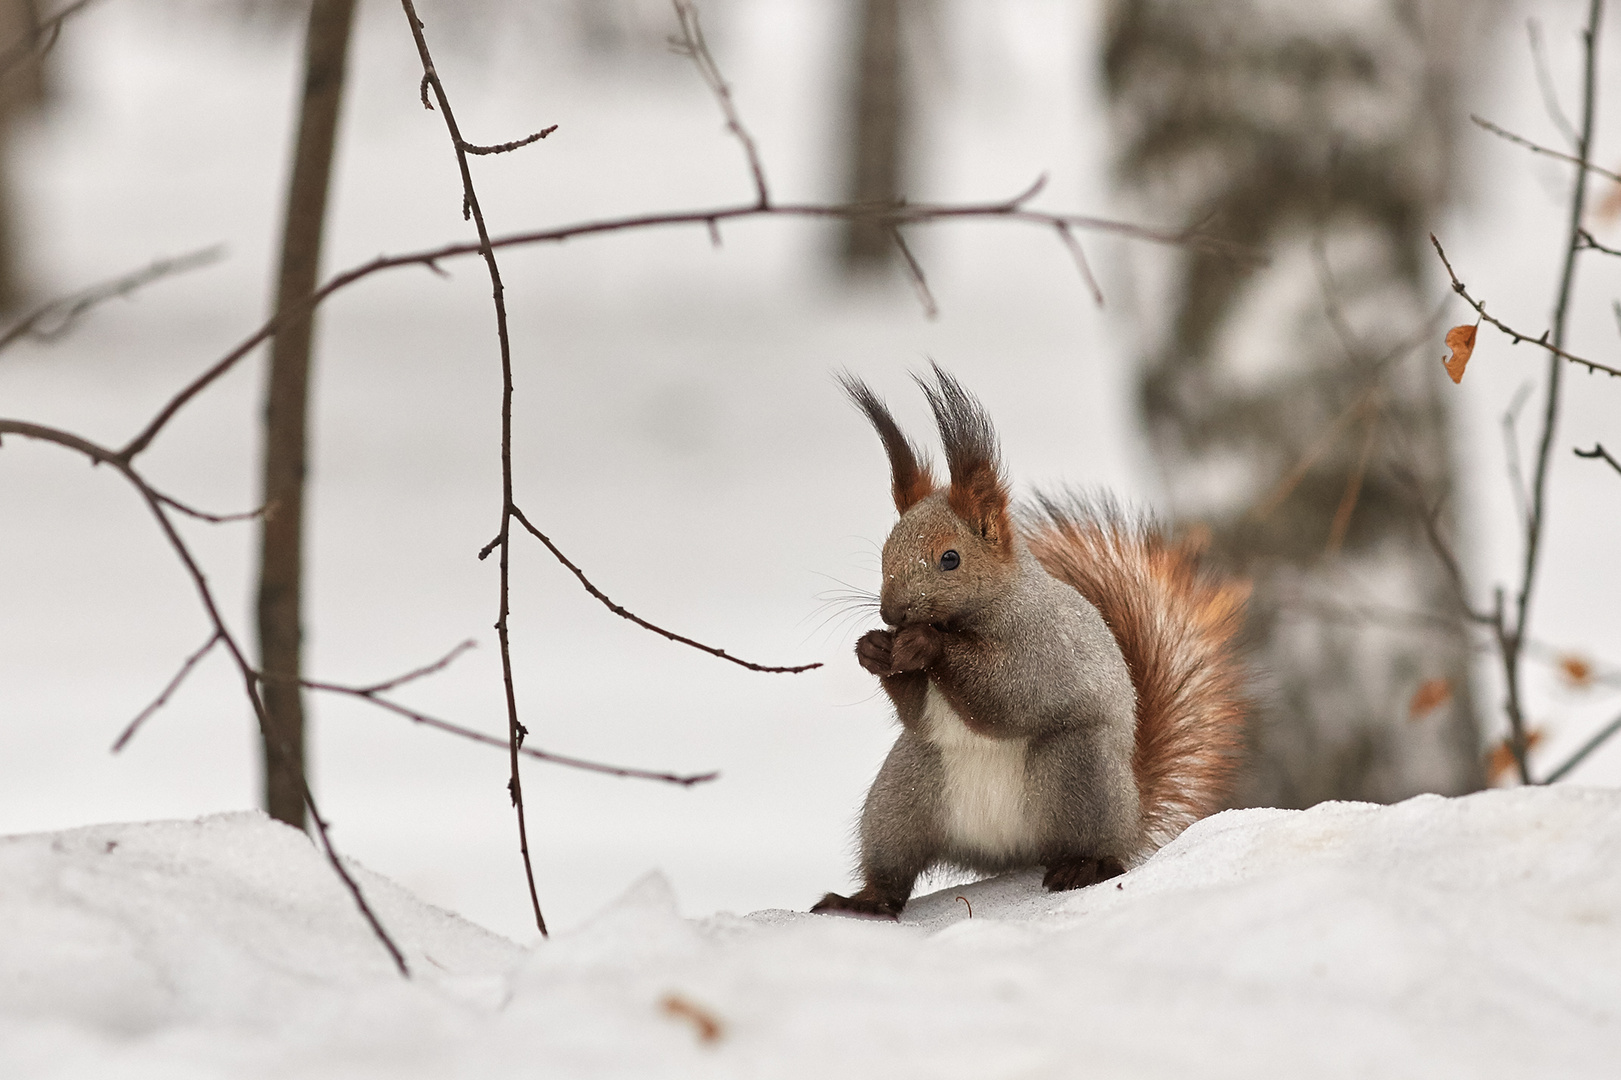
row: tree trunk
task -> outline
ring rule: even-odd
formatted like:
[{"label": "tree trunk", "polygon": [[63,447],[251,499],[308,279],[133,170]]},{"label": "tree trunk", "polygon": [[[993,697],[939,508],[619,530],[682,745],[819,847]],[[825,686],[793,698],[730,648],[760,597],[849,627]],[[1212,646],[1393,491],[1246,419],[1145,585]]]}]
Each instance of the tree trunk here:
[{"label": "tree trunk", "polygon": [[1395,0],[1345,16],[1311,2],[1251,4],[1236,0],[1115,0],[1110,13],[1104,68],[1119,145],[1118,171],[1150,218],[1196,223],[1268,254],[1270,264],[1250,272],[1209,254],[1179,253],[1140,323],[1163,330],[1146,344],[1140,403],[1178,515],[1209,526],[1217,556],[1256,585],[1248,634],[1257,680],[1252,763],[1240,794],[1243,802],[1302,807],[1329,798],[1391,801],[1425,790],[1456,794],[1483,784],[1479,735],[1470,688],[1468,630],[1440,562],[1430,549],[1404,475],[1415,473],[1432,496],[1453,489],[1448,413],[1438,392],[1440,327],[1424,336],[1436,298],[1425,233],[1441,211],[1449,177],[1454,69],[1472,20],[1464,0]]},{"label": "tree trunk", "polygon": [[34,38],[40,24],[35,0],[0,0],[0,47],[7,55],[4,69],[0,71],[0,312],[12,312],[23,306],[28,296],[16,232],[16,194],[11,181],[14,125],[17,118],[38,108],[44,96],[43,58],[39,50],[43,43]]},{"label": "tree trunk", "polygon": [[273,341],[266,397],[266,436],[263,475],[264,505],[258,609],[260,661],[268,722],[263,748],[265,809],[274,817],[301,829],[305,823],[305,728],[301,690],[301,625],[307,406],[313,317],[303,306],[316,287],[335,136],[344,81],[346,56],[355,0],[313,0],[307,31],[303,93],[285,220],[275,310],[283,317]]},{"label": "tree trunk", "polygon": [[[904,181],[903,168],[909,115],[902,55],[902,6],[907,0],[859,0],[859,23],[850,97],[848,202],[890,205],[901,199]],[[884,268],[895,255],[895,244],[888,228],[853,218],[845,223],[841,254],[844,270],[855,273]]]}]

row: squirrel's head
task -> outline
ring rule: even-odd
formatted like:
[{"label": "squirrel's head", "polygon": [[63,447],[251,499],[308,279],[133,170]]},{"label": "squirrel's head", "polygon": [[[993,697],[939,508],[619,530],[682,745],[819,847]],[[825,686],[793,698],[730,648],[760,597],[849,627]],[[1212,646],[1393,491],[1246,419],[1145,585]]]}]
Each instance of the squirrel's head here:
[{"label": "squirrel's head", "polygon": [[983,407],[955,379],[934,365],[935,386],[918,379],[934,414],[944,449],[951,483],[944,490],[938,488],[928,462],[900,430],[888,408],[863,382],[848,375],[841,377],[845,389],[878,431],[891,464],[893,497],[901,517],[884,544],[880,615],[888,625],[934,624],[946,629],[958,629],[989,601],[1004,594],[1016,570],[1007,484],[1001,473],[995,432]]}]

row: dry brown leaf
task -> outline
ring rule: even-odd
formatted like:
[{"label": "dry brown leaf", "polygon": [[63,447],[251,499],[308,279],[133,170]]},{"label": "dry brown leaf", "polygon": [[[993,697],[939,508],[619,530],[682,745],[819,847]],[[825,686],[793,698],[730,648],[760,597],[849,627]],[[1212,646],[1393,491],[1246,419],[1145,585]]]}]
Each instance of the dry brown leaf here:
[{"label": "dry brown leaf", "polygon": [[1455,384],[1460,383],[1466,366],[1471,356],[1475,343],[1478,326],[1466,324],[1452,327],[1445,336],[1445,343],[1451,350],[1451,356],[1444,361],[1447,373]]},{"label": "dry brown leaf", "polygon": [[668,1015],[685,1020],[692,1024],[701,1043],[712,1044],[720,1040],[724,1034],[724,1025],[711,1011],[675,993],[665,995],[660,1004],[663,1011]]},{"label": "dry brown leaf", "polygon": [[1449,680],[1441,676],[1424,681],[1416,690],[1409,702],[1409,719],[1417,721],[1452,698],[1452,688]]},{"label": "dry brown leaf", "polygon": [[1560,656],[1557,662],[1558,668],[1567,685],[1576,689],[1587,689],[1593,684],[1594,674],[1592,663],[1578,654],[1568,653]]},{"label": "dry brown leaf", "polygon": [[[1486,768],[1488,784],[1495,784],[1503,777],[1516,770],[1516,762],[1507,736],[1493,747],[1489,755]],[[1526,753],[1535,748],[1542,740],[1544,735],[1543,729],[1532,729],[1526,733]]]}]

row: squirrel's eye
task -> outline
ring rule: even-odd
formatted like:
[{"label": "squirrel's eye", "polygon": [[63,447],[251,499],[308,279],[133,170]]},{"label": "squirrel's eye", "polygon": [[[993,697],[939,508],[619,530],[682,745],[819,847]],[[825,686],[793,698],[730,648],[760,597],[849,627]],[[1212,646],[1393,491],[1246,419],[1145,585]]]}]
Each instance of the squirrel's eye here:
[{"label": "squirrel's eye", "polygon": [[959,553],[955,550],[948,550],[940,557],[940,568],[945,571],[955,570],[960,564],[960,558]]}]

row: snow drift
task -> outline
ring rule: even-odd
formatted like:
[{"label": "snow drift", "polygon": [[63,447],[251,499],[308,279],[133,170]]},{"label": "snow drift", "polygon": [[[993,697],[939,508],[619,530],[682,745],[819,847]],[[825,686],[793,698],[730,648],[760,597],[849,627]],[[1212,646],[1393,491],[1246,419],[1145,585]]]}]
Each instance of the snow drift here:
[{"label": "snow drift", "polygon": [[415,978],[401,981],[321,857],[302,836],[255,813],[0,838],[0,1076],[19,1077],[868,1076],[1354,1077],[1611,1076],[1621,1047],[1621,791],[1567,788],[1494,791],[1454,800],[1425,796],[1392,807],[1328,803],[1308,811],[1236,810],[1205,820],[1125,877],[1072,894],[1044,894],[1034,873],[947,889],[913,902],[900,925],[772,911],[683,920],[662,877],[654,873],[580,930],[525,950],[357,869],[363,888],[408,955]]}]

